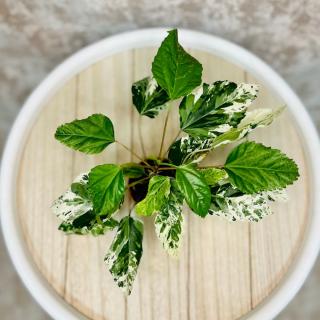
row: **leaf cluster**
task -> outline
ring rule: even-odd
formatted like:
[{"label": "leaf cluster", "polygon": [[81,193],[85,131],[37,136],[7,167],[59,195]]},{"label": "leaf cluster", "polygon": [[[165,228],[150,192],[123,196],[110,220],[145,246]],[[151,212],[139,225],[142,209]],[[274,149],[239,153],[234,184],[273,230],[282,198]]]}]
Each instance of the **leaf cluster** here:
[{"label": "leaf cluster", "polygon": [[[244,83],[238,84],[226,80],[214,82],[210,84],[202,83],[202,65],[179,44],[177,30],[171,30],[161,44],[152,64],[152,75],[133,83],[131,90],[133,103],[138,113],[142,116],[154,118],[172,102],[179,99],[180,129],[181,137],[173,141],[167,152],[162,155],[162,147],[167,122],[165,123],[159,157],[143,159],[132,150],[116,140],[112,122],[106,115],[98,114],[64,124],[57,128],[55,138],[72,149],[89,154],[96,154],[101,152],[112,143],[117,143],[133,154],[140,161],[121,164],[101,164],[78,177],[64,194],[53,203],[53,210],[62,221],[59,229],[66,233],[99,235],[116,228],[115,237],[105,257],[105,262],[115,281],[126,293],[130,294],[142,255],[143,226],[142,217],[154,216],[155,231],[165,250],[172,255],[177,255],[182,242],[184,215],[183,204],[186,203],[193,213],[204,219],[208,214],[226,218],[231,221],[258,221],[271,213],[267,202],[284,199],[284,188],[294,182],[299,176],[298,168],[294,161],[278,150],[252,141],[242,141],[253,129],[269,125],[282,110],[259,109],[248,112],[248,108],[257,97],[258,89],[257,85]],[[220,146],[235,142],[241,142],[232,150],[223,165],[202,167],[200,162],[212,151]],[[126,190],[134,196],[139,191],[139,200],[135,201],[133,211],[119,221],[114,218],[124,201]]]}]

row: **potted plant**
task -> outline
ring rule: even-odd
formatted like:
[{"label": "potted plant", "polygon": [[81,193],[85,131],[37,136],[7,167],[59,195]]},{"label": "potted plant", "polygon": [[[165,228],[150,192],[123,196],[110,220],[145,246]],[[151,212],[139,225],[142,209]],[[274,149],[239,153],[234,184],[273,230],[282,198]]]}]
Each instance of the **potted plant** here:
[{"label": "potted plant", "polygon": [[[254,84],[243,83],[237,84],[228,80],[217,81],[210,84],[202,83],[202,64],[185,51],[178,41],[178,30],[171,30],[160,46],[152,64],[152,75],[132,84],[132,102],[141,116],[155,119],[160,112],[167,112],[163,130],[158,141],[160,153],[144,157],[136,153],[115,137],[112,121],[104,114],[94,114],[85,119],[77,120],[64,124],[57,128],[55,138],[70,148],[89,154],[100,153],[112,143],[118,143],[136,158],[138,162],[101,164],[78,176],[67,191],[55,201],[52,207],[58,218],[62,220],[59,229],[68,234],[89,234],[97,236],[116,228],[115,236],[105,257],[106,264],[118,286],[130,295],[143,251],[143,219],[153,217],[156,234],[166,251],[173,256],[177,255],[182,242],[184,214],[182,204],[187,203],[193,213],[202,218],[211,219],[214,215],[223,217],[232,221],[244,221],[257,222],[272,213],[267,202],[286,199],[285,188],[299,177],[297,164],[279,150],[246,139],[251,131],[258,127],[268,127],[284,108],[248,110],[248,108],[257,96],[259,88]],[[172,102],[179,100],[180,129],[168,150],[163,147],[170,112],[174,106]],[[225,162],[217,166],[203,166],[202,161],[208,153],[228,143],[237,143],[228,156]],[[133,199],[134,204],[125,217],[118,218],[117,213],[127,193]]]}]

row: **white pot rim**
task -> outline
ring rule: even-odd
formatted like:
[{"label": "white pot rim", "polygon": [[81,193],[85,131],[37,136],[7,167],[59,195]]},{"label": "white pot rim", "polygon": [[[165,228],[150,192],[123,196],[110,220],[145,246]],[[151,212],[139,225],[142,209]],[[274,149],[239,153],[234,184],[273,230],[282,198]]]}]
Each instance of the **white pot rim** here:
[{"label": "white pot rim", "polygon": [[[7,248],[16,270],[22,279],[25,285],[36,300],[54,319],[85,319],[83,315],[67,304],[47,282],[38,271],[26,246],[17,218],[15,193],[18,167],[25,141],[40,111],[48,99],[68,80],[83,69],[107,56],[130,49],[151,46],[159,46],[169,28],[154,28],[127,32],[107,38],[83,49],[66,60],[50,73],[28,98],[15,121],[8,138],[2,160],[0,182],[0,204],[2,228]],[[313,193],[310,206],[310,217],[303,243],[294,263],[277,288],[256,308],[246,315],[245,319],[254,319],[265,320],[274,318],[288,303],[300,289],[316,260],[320,247],[320,233],[317,229],[320,225],[320,197],[314,196],[320,193],[320,171],[316,166],[320,161],[320,144],[316,129],[300,100],[284,80],[264,62],[248,51],[237,45],[223,39],[207,34],[183,29],[179,29],[179,39],[184,46],[212,53],[244,68],[254,76],[268,85],[272,92],[281,98],[288,106],[293,115],[301,137],[305,144],[306,160],[313,175],[310,182]]]}]

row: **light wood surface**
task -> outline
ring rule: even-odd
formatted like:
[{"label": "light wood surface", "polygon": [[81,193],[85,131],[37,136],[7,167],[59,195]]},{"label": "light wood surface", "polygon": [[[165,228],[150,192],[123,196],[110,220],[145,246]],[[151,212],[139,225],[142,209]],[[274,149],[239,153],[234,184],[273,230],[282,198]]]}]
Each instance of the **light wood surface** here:
[{"label": "light wood surface", "polygon": [[[308,218],[308,170],[305,166],[304,154],[300,140],[287,111],[268,128],[260,129],[250,137],[269,145],[280,148],[299,164],[301,177],[295,185],[288,188],[290,200],[285,204],[273,204],[274,214],[261,222],[252,224],[227,222],[217,217],[200,218],[186,210],[184,240],[179,259],[172,259],[165,253],[155,235],[152,218],[145,218],[144,252],[131,297],[126,298],[116,286],[104,264],[103,259],[112,239],[113,233],[98,238],[86,236],[66,236],[57,229],[59,223],[50,210],[51,202],[67,189],[74,177],[97,164],[109,162],[125,162],[134,160],[129,153],[116,145],[109,146],[100,156],[90,156],[75,152],[56,142],[53,137],[56,127],[60,124],[98,112],[106,114],[114,121],[116,138],[142,155],[137,127],[142,126],[145,147],[148,154],[157,154],[159,149],[158,136],[163,126],[165,111],[155,120],[139,117],[131,102],[131,86],[132,82],[150,74],[150,67],[155,51],[150,48],[129,51],[107,58],[85,70],[66,83],[43,109],[27,140],[20,167],[17,195],[18,215],[31,254],[39,270],[58,293],[70,304],[90,319],[135,320],[236,319],[246,314],[264,300],[278,285],[292,263],[301,243]],[[204,66],[204,81],[210,81],[226,79],[238,82],[248,81],[257,82],[242,69],[210,54],[192,51]],[[277,107],[282,103],[271,95],[261,83],[260,94],[253,107]],[[176,111],[170,119],[166,147],[178,131],[178,116]],[[221,164],[230,147],[217,149],[207,161]],[[125,214],[128,204],[127,200],[121,214]]]}]

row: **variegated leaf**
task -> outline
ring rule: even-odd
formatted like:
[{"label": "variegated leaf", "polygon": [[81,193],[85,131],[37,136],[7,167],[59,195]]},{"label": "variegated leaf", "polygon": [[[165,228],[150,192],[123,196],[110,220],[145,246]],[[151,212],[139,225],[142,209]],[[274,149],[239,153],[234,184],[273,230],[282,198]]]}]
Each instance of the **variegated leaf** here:
[{"label": "variegated leaf", "polygon": [[175,185],[174,181],[172,181],[171,184],[170,194],[166,203],[158,213],[155,219],[155,231],[158,237],[164,248],[169,254],[173,256],[177,256],[182,241],[183,225],[184,221],[182,213],[183,196]]},{"label": "variegated leaf", "polygon": [[153,118],[158,115],[158,113],[166,107],[169,100],[169,97],[165,90],[161,88],[153,77],[147,77],[143,79],[136,82],[132,85],[132,93],[133,103],[140,114]]},{"label": "variegated leaf", "polygon": [[242,139],[250,133],[253,129],[260,127],[264,127],[271,124],[274,119],[285,109],[282,107],[275,110],[269,109],[259,109],[247,112],[245,118],[240,123],[237,128],[233,128],[215,137],[209,138],[186,136],[175,142],[170,148],[168,157],[175,165],[179,165],[183,163],[197,163],[203,160],[210,151],[222,145],[232,143]]},{"label": "variegated leaf", "polygon": [[73,222],[67,223],[69,222],[64,222],[60,224],[59,229],[67,234],[72,234],[85,235],[90,234],[94,236],[102,235],[109,231],[114,229],[118,225],[117,221],[111,218],[101,218],[101,222],[96,220],[96,216],[91,210],[83,215],[77,218]]},{"label": "variegated leaf", "polygon": [[212,148],[216,148],[222,145],[227,144],[238,141],[242,139],[246,136],[253,130],[256,128],[263,127],[270,125],[273,121],[284,109],[284,107],[282,107],[274,110],[270,109],[259,109],[247,112],[245,117],[240,123],[237,128],[233,128],[230,130],[213,139],[212,140]]},{"label": "variegated leaf", "polygon": [[212,145],[212,139],[204,138],[199,137],[185,136],[173,143],[169,149],[168,158],[172,163],[176,165],[180,165],[186,163],[198,163],[202,161],[211,149]]},{"label": "variegated leaf", "polygon": [[71,223],[73,221],[77,218],[93,209],[93,205],[91,200],[87,197],[86,197],[84,192],[77,192],[77,188],[74,186],[78,185],[84,187],[81,189],[86,190],[88,182],[88,173],[83,173],[77,177],[74,181],[73,186],[73,192],[71,188],[62,195],[56,200],[54,202],[51,208],[56,216],[63,221],[67,223]]},{"label": "variegated leaf", "polygon": [[225,132],[238,125],[245,115],[246,109],[257,96],[258,88],[256,85],[242,83],[238,85],[235,83],[227,81],[217,81],[210,85],[205,84],[200,88],[196,94],[190,94],[183,99],[179,107],[180,119],[180,126],[183,131],[193,136],[200,136],[213,138]]},{"label": "variegated leaf", "polygon": [[127,216],[120,221],[117,232],[109,250],[105,258],[105,262],[114,280],[117,284],[125,293],[129,295],[132,289],[133,283],[135,279],[142,254],[143,226],[142,222],[131,217]]},{"label": "variegated leaf", "polygon": [[225,218],[230,221],[245,221],[256,222],[273,213],[268,203],[270,201],[287,201],[287,195],[283,189],[264,192],[253,194],[244,194],[229,184],[219,187],[217,191],[213,191],[211,207],[210,206],[209,214],[219,216]]}]

